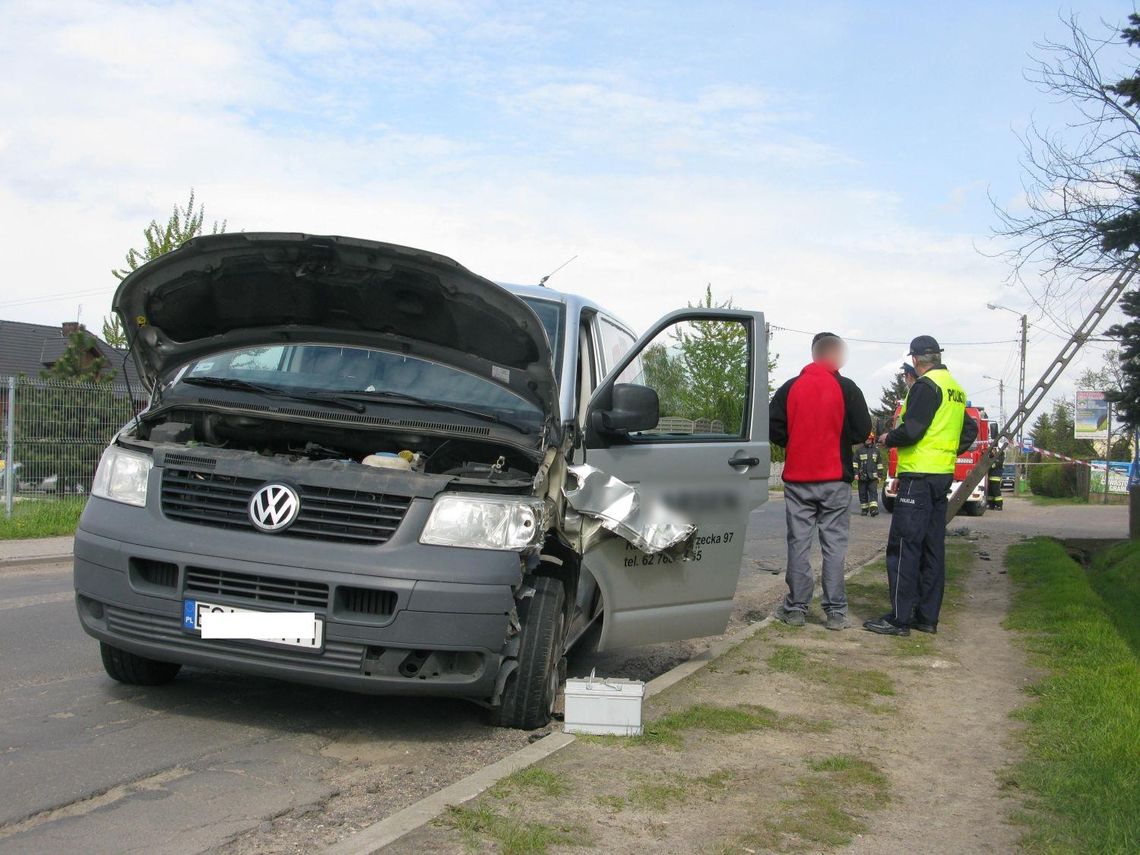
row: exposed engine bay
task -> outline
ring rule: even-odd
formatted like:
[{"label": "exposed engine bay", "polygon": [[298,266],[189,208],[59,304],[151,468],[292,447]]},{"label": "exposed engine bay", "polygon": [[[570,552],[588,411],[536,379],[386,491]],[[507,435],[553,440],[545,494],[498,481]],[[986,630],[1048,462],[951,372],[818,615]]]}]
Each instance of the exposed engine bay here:
[{"label": "exposed engine bay", "polygon": [[141,418],[133,439],[160,445],[172,444],[195,448],[244,451],[285,462],[341,461],[365,466],[489,482],[506,487],[533,483],[541,462],[516,449],[494,441],[374,428],[364,429],[325,423],[292,421],[241,414],[188,409],[172,409]]}]

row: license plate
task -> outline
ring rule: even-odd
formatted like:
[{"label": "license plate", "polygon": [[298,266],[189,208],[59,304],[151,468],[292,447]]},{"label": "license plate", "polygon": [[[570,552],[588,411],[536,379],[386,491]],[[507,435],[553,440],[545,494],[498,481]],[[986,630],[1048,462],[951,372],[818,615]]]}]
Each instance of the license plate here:
[{"label": "license plate", "polygon": [[[254,616],[277,615],[287,616],[292,619],[302,617],[298,614],[290,612],[268,612],[252,610],[188,599],[184,601],[182,626],[184,631],[202,634],[202,617],[207,614],[248,615]],[[318,616],[312,615],[311,635],[306,631],[299,637],[277,637],[267,638],[246,636],[243,640],[259,641],[272,644],[309,649],[320,649],[323,644],[323,619]],[[311,625],[306,621],[306,627]]]}]

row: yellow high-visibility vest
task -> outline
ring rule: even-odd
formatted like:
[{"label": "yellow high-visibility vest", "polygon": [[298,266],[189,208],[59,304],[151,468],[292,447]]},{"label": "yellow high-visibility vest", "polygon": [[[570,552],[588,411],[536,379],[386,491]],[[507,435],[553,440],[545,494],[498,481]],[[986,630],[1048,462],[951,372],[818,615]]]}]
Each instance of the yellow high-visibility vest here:
[{"label": "yellow high-visibility vest", "polygon": [[[944,367],[927,372],[923,377],[933,381],[942,392],[942,402],[924,436],[914,445],[899,448],[897,473],[902,474],[950,474],[954,473],[965,413],[966,393]],[[906,404],[905,400],[900,414],[905,423]]]}]

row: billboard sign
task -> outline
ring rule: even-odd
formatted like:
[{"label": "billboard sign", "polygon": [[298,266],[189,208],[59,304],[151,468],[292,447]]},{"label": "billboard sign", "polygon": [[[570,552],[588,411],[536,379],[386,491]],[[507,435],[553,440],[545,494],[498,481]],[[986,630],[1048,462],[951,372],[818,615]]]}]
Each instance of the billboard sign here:
[{"label": "billboard sign", "polygon": [[1074,435],[1076,439],[1099,440],[1104,441],[1108,439],[1109,404],[1103,391],[1077,391],[1074,415]]}]

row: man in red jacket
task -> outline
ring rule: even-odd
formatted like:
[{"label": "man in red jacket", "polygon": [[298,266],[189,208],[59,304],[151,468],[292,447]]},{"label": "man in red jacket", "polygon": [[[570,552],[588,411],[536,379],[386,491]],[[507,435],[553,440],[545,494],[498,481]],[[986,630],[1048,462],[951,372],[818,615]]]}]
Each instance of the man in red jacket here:
[{"label": "man in red jacket", "polygon": [[822,606],[827,615],[826,628],[839,631],[849,626],[844,579],[844,570],[849,531],[849,507],[854,476],[852,446],[864,441],[873,428],[864,395],[852,381],[838,373],[846,360],[846,345],[833,333],[820,333],[813,338],[811,363],[776,391],[770,406],[770,441],[787,449],[783,474],[787,529],[788,558],[786,576],[789,592],[773,616],[790,625],[802,626],[814,592],[814,577],[810,562],[810,550],[813,533],[818,531],[822,554]]}]

